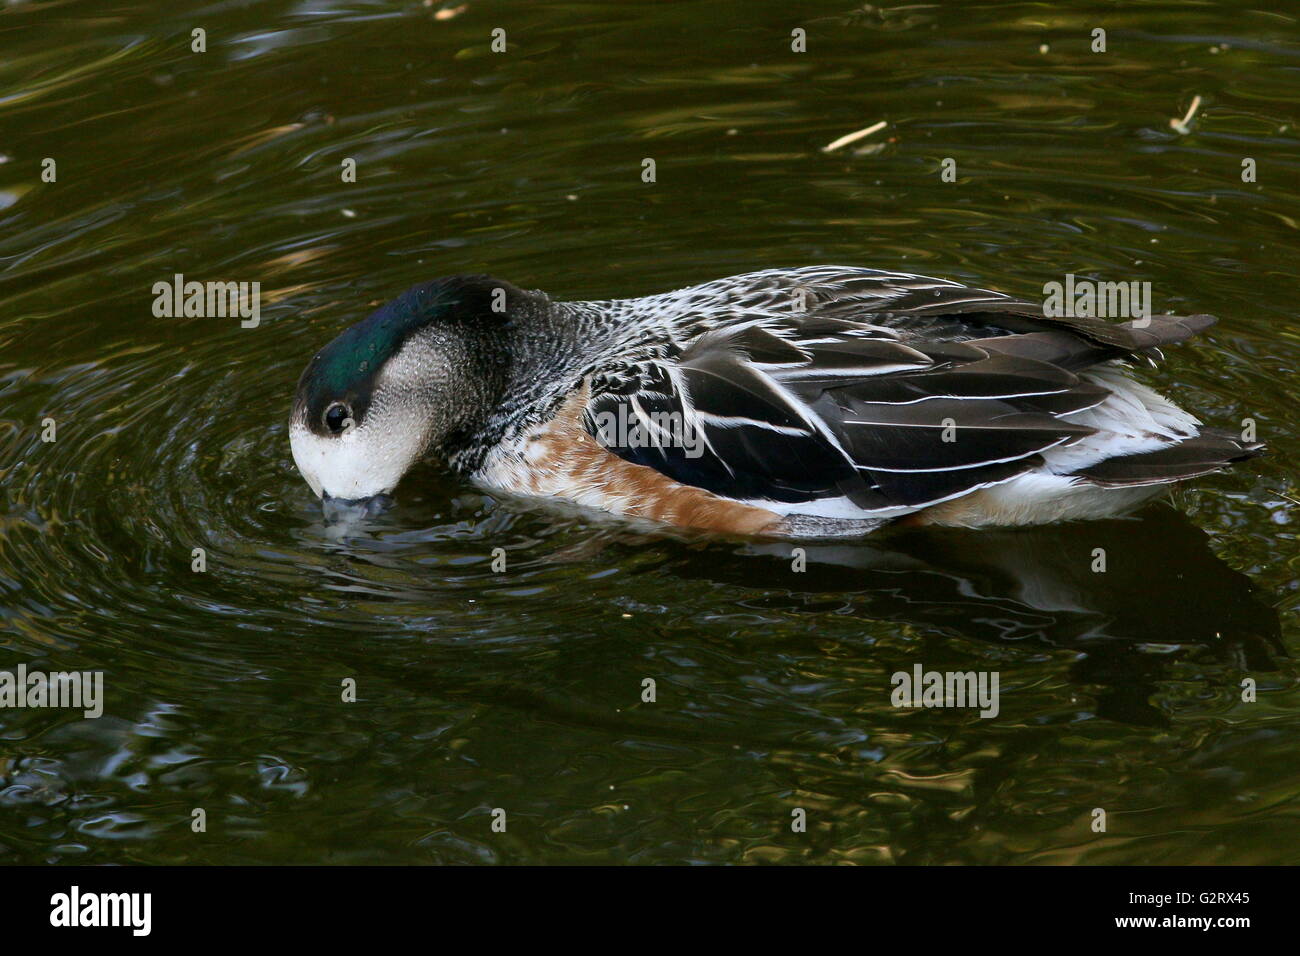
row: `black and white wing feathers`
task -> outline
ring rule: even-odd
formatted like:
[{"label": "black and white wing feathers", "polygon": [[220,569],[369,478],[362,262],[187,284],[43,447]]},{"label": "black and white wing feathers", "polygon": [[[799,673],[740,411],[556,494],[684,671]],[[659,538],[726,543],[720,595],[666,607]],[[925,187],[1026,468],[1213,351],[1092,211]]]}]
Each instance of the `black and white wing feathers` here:
[{"label": "black and white wing feathers", "polygon": [[[1110,392],[1075,373],[1093,364],[1138,354],[1187,337],[1214,321],[1210,316],[1153,317],[1147,325],[1044,317],[1039,306],[994,293],[923,277],[818,268],[756,274],[724,297],[736,318],[698,336],[680,352],[639,362],[615,376],[597,376],[585,419],[588,430],[613,452],[682,482],[737,500],[794,504],[845,498],[861,514],[900,514],[1014,478],[1043,464],[1042,453],[1080,441],[1096,430],[1064,418],[1101,404]],[[791,315],[776,312],[783,300],[797,304]],[[717,304],[686,301],[686,307]]]}]

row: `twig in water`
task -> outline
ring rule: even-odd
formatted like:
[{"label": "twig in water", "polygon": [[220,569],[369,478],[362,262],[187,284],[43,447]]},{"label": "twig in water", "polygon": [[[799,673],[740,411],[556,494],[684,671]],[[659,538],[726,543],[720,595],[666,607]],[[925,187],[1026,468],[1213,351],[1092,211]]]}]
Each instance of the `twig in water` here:
[{"label": "twig in water", "polygon": [[1187,125],[1192,119],[1198,110],[1202,101],[1200,95],[1198,94],[1194,96],[1190,106],[1186,114],[1181,120],[1174,118],[1169,120],[1169,125],[1181,135],[1187,135],[1189,132]]},{"label": "twig in water", "polygon": [[828,153],[859,140],[884,128],[888,125],[886,121],[881,121],[868,127],[846,135],[839,138],[822,148],[821,152]]}]

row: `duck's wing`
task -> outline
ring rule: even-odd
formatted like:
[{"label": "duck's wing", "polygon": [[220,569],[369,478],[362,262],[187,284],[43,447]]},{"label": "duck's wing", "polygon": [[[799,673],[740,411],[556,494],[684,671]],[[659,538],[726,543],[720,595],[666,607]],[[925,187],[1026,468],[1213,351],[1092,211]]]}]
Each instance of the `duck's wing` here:
[{"label": "duck's wing", "polygon": [[1153,317],[1146,329],[1117,326],[1107,342],[1070,328],[994,336],[970,341],[925,341],[896,329],[815,313],[810,315],[753,318],[703,335],[675,357],[650,360],[596,375],[583,424],[604,446],[622,458],[655,469],[677,481],[741,501],[788,502],[838,501],[858,514],[903,513],[1008,480],[1042,464],[1042,453],[1095,433],[1063,418],[1100,404],[1110,392],[1075,375],[1076,369],[1188,336],[1206,323],[1195,318]]}]

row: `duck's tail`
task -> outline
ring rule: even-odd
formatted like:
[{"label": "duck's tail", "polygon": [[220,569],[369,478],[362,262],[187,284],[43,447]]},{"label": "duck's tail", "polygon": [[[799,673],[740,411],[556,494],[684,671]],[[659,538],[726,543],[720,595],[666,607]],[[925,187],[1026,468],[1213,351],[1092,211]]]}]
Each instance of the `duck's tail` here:
[{"label": "duck's tail", "polygon": [[[1080,373],[1115,360],[1160,359],[1162,347],[1182,342],[1216,323],[1215,316],[1200,314],[1191,316],[1159,315],[1145,319],[1111,324],[1092,319],[1072,320],[1069,332],[1054,330],[980,340],[979,345],[1004,353],[1046,361]],[[1135,488],[1170,484],[1216,472],[1232,464],[1262,454],[1265,446],[1229,431],[1196,427],[1191,434],[1170,435],[1169,443],[1158,448],[1117,455],[1068,473],[1077,483],[1107,488]],[[1139,404],[1153,412],[1168,409],[1152,408],[1153,401],[1141,400]],[[1168,404],[1153,393],[1148,397],[1161,406]]]},{"label": "duck's tail", "polygon": [[1258,442],[1248,442],[1225,430],[1203,428],[1198,435],[1154,451],[1110,458],[1072,473],[1077,478],[1102,487],[1133,487],[1167,484],[1216,472],[1236,462],[1255,457],[1263,453],[1265,446]]}]

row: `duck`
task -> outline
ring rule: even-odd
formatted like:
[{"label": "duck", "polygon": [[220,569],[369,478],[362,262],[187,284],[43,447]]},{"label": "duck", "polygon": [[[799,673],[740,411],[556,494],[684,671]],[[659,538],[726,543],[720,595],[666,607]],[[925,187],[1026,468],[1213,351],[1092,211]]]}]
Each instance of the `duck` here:
[{"label": "duck", "polygon": [[293,461],[324,507],[374,513],[416,463],[431,459],[494,496],[555,501],[639,521],[721,534],[768,537],[841,537],[867,534],[889,526],[1011,527],[1122,516],[1174,486],[1260,454],[1264,447],[1228,430],[1213,429],[1135,377],[1138,367],[1215,323],[1213,315],[1154,315],[1123,322],[1047,311],[1042,303],[949,280],[891,271],[830,265],[766,269],[636,298],[564,302],[486,275],[453,275],[418,284],[341,333],[311,359],[297,382],[288,428]]}]

